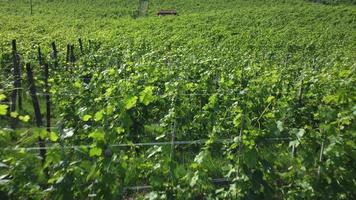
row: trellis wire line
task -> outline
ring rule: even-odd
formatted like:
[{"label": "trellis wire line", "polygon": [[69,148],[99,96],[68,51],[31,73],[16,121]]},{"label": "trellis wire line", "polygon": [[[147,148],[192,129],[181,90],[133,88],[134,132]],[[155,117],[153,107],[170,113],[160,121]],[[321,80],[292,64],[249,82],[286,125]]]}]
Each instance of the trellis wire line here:
[{"label": "trellis wire line", "polygon": [[[229,95],[238,94],[241,92],[237,91],[232,91],[230,92],[222,93],[224,92],[209,93],[184,93],[176,94],[174,95],[183,96],[207,96],[216,94],[225,95]],[[61,93],[58,95],[51,94],[39,92],[38,94],[37,92],[37,96],[45,96],[47,95],[56,97],[65,96],[70,96],[79,95],[79,93]],[[172,94],[161,94],[157,95],[154,96],[163,97],[171,95]],[[103,97],[105,99],[116,98],[118,97]]]},{"label": "trellis wire line", "polygon": [[[32,130],[41,129],[49,128],[54,129],[58,129],[58,127],[57,126],[45,127],[47,126],[42,126],[40,127],[31,127],[17,128],[16,130],[24,131],[28,131]],[[292,138],[290,137],[276,137],[272,138],[262,138],[262,140],[289,140]],[[195,140],[185,141],[181,141],[182,143],[180,144],[184,144],[184,142],[189,142],[202,143],[206,141],[206,139],[201,139],[203,140]],[[146,145],[140,145],[143,144],[151,144],[149,143],[134,143],[129,145],[144,146],[148,146]],[[162,144],[164,143],[166,145],[171,144],[171,142],[167,142],[167,144],[164,142],[156,142]],[[229,140],[234,140],[232,139],[219,139],[216,141]],[[46,144],[55,144],[52,142],[46,142]],[[68,129],[72,129],[75,130],[72,128],[64,128],[64,130]],[[150,143],[155,143],[153,142],[152,142]],[[114,145],[115,147],[115,144]]]},{"label": "trellis wire line", "polygon": [[[36,147],[15,147],[9,148],[11,147],[4,148],[1,150],[25,150],[27,151],[38,150],[47,149],[45,150],[62,149],[72,149],[87,148],[91,148],[94,146],[90,145],[73,145],[71,146],[56,146]],[[171,141],[166,141],[168,142],[158,142],[138,143],[125,143],[113,144],[107,146],[109,147],[125,147],[146,146],[164,146],[171,145]],[[207,142],[209,140],[205,139],[200,139],[202,140],[197,140],[179,141],[175,141],[175,145],[181,145],[198,144],[202,144]],[[213,142],[214,143],[230,143],[234,142],[234,139],[218,139]],[[264,138],[264,140],[278,141],[279,140],[291,140],[291,138],[290,137],[287,137],[283,138]]]},{"label": "trellis wire line", "polygon": [[[4,150],[24,150],[28,151],[35,150],[48,149],[46,150],[59,149],[69,149],[88,148],[92,148],[92,145],[74,145],[72,146],[60,146],[32,147],[20,147],[8,148],[4,148]],[[165,146],[173,144],[170,141],[168,142],[157,142],[137,143],[129,143],[113,144],[107,146],[109,147],[124,147],[145,146]],[[205,139],[201,139],[203,140],[196,140],[176,141],[174,143],[176,145],[197,144],[202,144],[207,142],[209,140]],[[217,143],[230,143],[234,142],[234,139],[218,139],[213,142]],[[266,140],[289,140],[292,138],[288,137],[284,137],[286,138],[263,138]]]},{"label": "trellis wire line", "polygon": [[[152,189],[152,186],[150,185],[143,185],[141,186],[134,186],[124,187],[124,190],[137,190],[135,191],[142,190],[147,190]],[[216,179],[211,179],[211,182],[214,183],[223,183],[230,182],[233,180],[229,178],[214,178]]]},{"label": "trellis wire line", "polygon": [[[58,129],[58,127],[57,126],[45,127],[47,126],[42,126],[40,127],[32,127],[18,128],[15,130],[27,131],[39,129],[51,128],[52,129]],[[272,140],[270,141],[277,140],[290,140],[293,138],[289,137],[275,137],[273,138],[260,138],[263,140]],[[206,139],[202,139],[204,140],[191,140],[190,142],[200,143],[204,143],[202,141],[206,142]],[[136,146],[148,146],[146,145],[139,145],[142,144],[151,144],[149,143],[134,143],[129,145],[134,145],[139,144]],[[166,145],[171,144],[171,142],[157,142],[158,143],[163,143]],[[232,139],[219,139],[216,141],[227,140],[234,140]],[[55,144],[52,142],[46,142],[46,144]],[[72,128],[64,128],[64,130],[67,129],[71,129],[75,130]],[[185,143],[183,142],[187,142],[189,141],[180,141],[184,143],[180,143],[183,144]],[[151,143],[153,143],[152,141]],[[168,143],[166,144],[164,143]],[[175,143],[176,145],[176,142]]]},{"label": "trellis wire line", "polygon": [[0,92],[10,92],[16,90],[22,90],[27,89],[29,88],[25,88],[21,87],[22,88],[18,88],[6,89],[0,89]]},{"label": "trellis wire line", "polygon": [[[48,149],[46,150],[57,149],[71,149],[86,148],[90,148],[93,146],[89,145],[74,145],[72,146],[58,146],[34,147],[20,147],[10,148],[6,148],[4,149],[21,150],[26,150],[28,151],[35,150]],[[124,147],[143,146],[164,146],[169,145],[171,144],[170,140],[169,142],[159,142],[139,143],[135,143],[129,144],[131,143],[127,143],[113,144],[107,146],[109,147]],[[175,144],[183,145],[188,144],[199,144],[204,143],[208,140],[193,140],[189,141],[176,141]],[[216,140],[220,143],[226,141],[230,142],[234,140],[232,139],[222,139],[220,140]]]}]

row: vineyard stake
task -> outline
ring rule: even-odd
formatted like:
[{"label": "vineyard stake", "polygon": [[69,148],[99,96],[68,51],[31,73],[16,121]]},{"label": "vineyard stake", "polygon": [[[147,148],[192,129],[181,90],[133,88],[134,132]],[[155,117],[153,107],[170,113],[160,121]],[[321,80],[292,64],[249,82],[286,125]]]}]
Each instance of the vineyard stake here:
[{"label": "vineyard stake", "polygon": [[70,48],[70,52],[71,50],[70,55],[70,62],[73,64],[74,63],[76,59],[75,58],[74,49],[74,45],[71,45]]},{"label": "vineyard stake", "polygon": [[[26,65],[26,67],[27,77],[29,85],[30,91],[31,96],[34,110],[35,114],[36,125],[39,127],[42,127],[42,121],[39,103],[36,93],[36,88],[33,76],[33,72],[32,71],[31,66],[28,62]],[[39,135],[38,140],[38,144],[40,148],[40,156],[42,159],[42,164],[44,164],[46,156],[45,142]]]},{"label": "vineyard stake", "polygon": [[322,141],[321,146],[319,158],[319,163],[318,172],[317,173],[319,178],[320,178],[322,163],[324,148],[324,141]]},{"label": "vineyard stake", "polygon": [[70,61],[73,65],[76,60],[74,52],[74,45],[70,45]]},{"label": "vineyard stake", "polygon": [[55,42],[52,42],[51,47],[52,45],[52,56],[54,60],[54,69],[58,69],[58,54]]},{"label": "vineyard stake", "polygon": [[69,63],[70,57],[70,46],[71,48],[70,44],[67,44],[67,48],[66,59],[66,63]]},{"label": "vineyard stake", "polygon": [[[19,107],[21,106],[22,108],[22,102],[19,94],[20,94],[19,89],[21,86],[19,61],[18,58],[16,46],[16,40],[12,40],[12,45],[13,63],[13,68],[14,84],[13,82],[14,89],[12,92],[11,99],[11,103],[10,112],[14,112],[16,111],[17,97],[18,95],[19,97]],[[12,128],[14,128],[16,124],[16,119],[12,119]]]},{"label": "vineyard stake", "polygon": [[[174,175],[175,165],[174,160],[175,162],[175,149],[176,131],[176,121],[174,121],[173,126],[171,140],[171,147],[170,158],[170,162],[169,171],[171,179],[171,187],[173,187],[175,184],[175,179]],[[173,188],[170,188],[170,190],[168,194],[167,195],[167,199],[171,200],[175,199],[174,195]]]},{"label": "vineyard stake", "polygon": [[[244,94],[242,94],[243,96],[241,97],[242,107],[242,116],[240,128],[239,133],[239,139],[238,154],[237,167],[236,172],[236,176],[239,176],[240,167],[240,163],[242,158],[241,156],[243,148],[243,135],[245,123],[245,120],[246,110]],[[241,81],[240,86],[242,91],[244,90],[247,85],[247,82],[245,81],[244,66],[242,66],[241,73]]]},{"label": "vineyard stake", "polygon": [[81,54],[85,53],[84,52],[82,40],[80,37],[78,40]]},{"label": "vineyard stake", "polygon": [[47,63],[45,63],[44,66],[44,77],[45,87],[46,109],[46,120],[47,132],[50,133],[51,129],[51,110],[50,97],[50,93],[49,95],[50,90],[48,82],[49,76],[49,67]]},{"label": "vineyard stake", "polygon": [[38,62],[40,66],[40,68],[43,64],[43,60],[40,45],[38,48]]}]

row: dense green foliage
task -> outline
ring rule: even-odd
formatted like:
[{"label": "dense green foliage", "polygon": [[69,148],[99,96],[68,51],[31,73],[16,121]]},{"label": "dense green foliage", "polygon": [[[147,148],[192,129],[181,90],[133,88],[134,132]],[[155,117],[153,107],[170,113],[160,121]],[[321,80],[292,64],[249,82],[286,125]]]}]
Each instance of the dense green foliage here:
[{"label": "dense green foliage", "polygon": [[[355,124],[356,108],[356,8],[348,5],[334,7],[302,1],[292,1],[178,0],[151,0],[149,17],[136,18],[137,1],[34,1],[33,15],[29,14],[27,1],[0,1],[0,42],[1,79],[0,84],[0,199],[118,199],[127,197],[155,199],[353,199],[356,195],[356,151],[356,128]],[[17,40],[22,65],[31,63],[37,77],[36,84],[41,94],[44,87],[41,68],[37,59],[37,46],[41,46],[45,62],[49,63],[53,117],[58,127],[48,134],[43,128],[35,128],[28,92],[24,90],[25,109],[9,114],[7,98],[12,94],[12,58],[10,42],[13,38]],[[150,142],[170,142],[173,134],[176,141],[204,140],[204,144],[176,145],[173,152],[170,145],[139,146],[134,144]],[[38,136],[47,140],[49,149],[43,166],[37,151],[21,148],[35,146]],[[155,13],[162,8],[176,8],[180,15],[176,17],[157,17]],[[76,63],[66,62],[66,43],[75,43]],[[56,42],[59,52],[59,67],[55,69],[50,47],[52,41]],[[150,191],[134,192],[128,188],[139,185],[151,185]],[[12,117],[22,121],[15,130],[9,127]],[[84,42],[84,53],[80,52],[77,41],[80,36]],[[230,181],[220,184],[213,181],[223,177]],[[24,88],[29,87],[24,80]],[[130,144],[123,147],[117,144]]]},{"label": "dense green foliage", "polygon": [[342,4],[356,4],[356,0],[311,0],[309,1],[325,4],[329,4],[333,5]]}]

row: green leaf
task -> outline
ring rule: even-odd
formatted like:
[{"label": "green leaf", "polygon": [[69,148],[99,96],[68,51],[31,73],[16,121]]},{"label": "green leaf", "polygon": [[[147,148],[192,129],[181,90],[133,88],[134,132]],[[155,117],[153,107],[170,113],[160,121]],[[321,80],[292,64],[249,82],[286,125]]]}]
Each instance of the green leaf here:
[{"label": "green leaf", "polygon": [[82,120],[86,122],[87,121],[88,121],[93,117],[90,115],[84,115],[82,119]]},{"label": "green leaf", "polygon": [[0,94],[0,101],[4,100],[6,97],[4,94]]},{"label": "green leaf", "polygon": [[8,168],[9,166],[2,162],[0,162],[0,168]]},{"label": "green leaf", "polygon": [[273,101],[275,97],[273,96],[269,96],[267,99],[267,103],[269,103]]},{"label": "green leaf", "polygon": [[218,100],[218,98],[217,94],[213,94],[213,95],[209,97],[209,102],[205,105],[204,105],[203,109],[206,110],[214,108],[217,104]]},{"label": "green leaf", "polygon": [[10,106],[7,105],[0,105],[0,115],[6,115],[7,111],[7,108]]},{"label": "green leaf", "polygon": [[144,90],[140,93],[140,103],[141,101],[144,105],[148,106],[147,105],[153,101],[154,101],[154,98],[153,93],[154,87],[152,86],[146,86]]},{"label": "green leaf", "polygon": [[239,127],[241,122],[242,114],[243,113],[239,113],[234,117],[233,122],[233,123],[235,127]]},{"label": "green leaf", "polygon": [[305,130],[303,129],[299,129],[299,130],[296,134],[296,136],[299,138],[297,139],[301,139],[305,133]]},{"label": "green leaf", "polygon": [[56,142],[58,140],[58,136],[57,133],[53,132],[50,132],[49,134],[49,138],[52,142]]},{"label": "green leaf", "polygon": [[208,155],[207,151],[202,151],[197,155],[196,156],[194,159],[194,163],[195,162],[199,164],[202,164],[204,160],[204,158]]},{"label": "green leaf", "polygon": [[88,181],[92,179],[93,178],[95,178],[96,173],[97,175],[97,169],[96,171],[97,168],[95,164],[91,167],[89,174],[88,172],[88,175],[86,179],[86,181]]},{"label": "green leaf", "polygon": [[40,129],[39,130],[38,134],[41,139],[45,139],[47,137],[47,133],[46,129],[42,129],[44,128]]},{"label": "green leaf", "polygon": [[19,116],[19,119],[24,122],[28,122],[30,118],[30,116],[28,115],[24,115],[26,116]]},{"label": "green leaf", "polygon": [[162,152],[162,147],[160,146],[161,147],[155,146],[149,151],[151,153],[146,157],[149,158],[150,158],[156,154],[160,152]]},{"label": "green leaf", "polygon": [[102,110],[98,111],[95,115],[94,120],[96,121],[100,121],[103,117],[104,112],[105,111]]},{"label": "green leaf", "polygon": [[247,151],[245,154],[245,163],[250,167],[255,167],[257,163],[258,159],[257,161],[257,153],[255,149],[250,150],[252,151]]},{"label": "green leaf", "polygon": [[125,101],[124,103],[125,105],[125,109],[128,110],[132,108],[136,105],[138,97],[136,96],[130,96],[132,97],[128,97]]},{"label": "green leaf", "polygon": [[64,138],[68,138],[73,136],[74,134],[74,129],[72,128],[66,128],[68,129],[63,129],[62,137]]},{"label": "green leaf", "polygon": [[112,114],[114,110],[114,106],[110,105],[108,105],[106,109],[106,113],[107,115],[111,115]]},{"label": "green leaf", "polygon": [[196,171],[194,174],[194,175],[191,180],[190,182],[190,186],[193,187],[196,185],[199,179],[199,174],[198,173],[200,172]]},{"label": "green leaf", "polygon": [[12,118],[16,118],[19,114],[16,112],[11,112],[10,115]]},{"label": "green leaf", "polygon": [[154,139],[156,140],[159,140],[165,137],[165,134],[162,134],[158,136]]},{"label": "green leaf", "polygon": [[97,147],[94,147],[90,149],[89,154],[90,157],[99,156],[101,156],[102,152],[102,149],[101,149]]},{"label": "green leaf", "polygon": [[8,175],[6,173],[5,175],[1,175],[0,178],[0,185],[6,185],[10,180],[11,179],[7,179]]},{"label": "green leaf", "polygon": [[277,127],[280,132],[282,132],[284,130],[283,123],[282,121],[277,121],[276,124],[277,122]]},{"label": "green leaf", "polygon": [[119,128],[116,128],[116,132],[119,134],[126,132],[125,131],[125,129],[121,127],[117,127]]},{"label": "green leaf", "polygon": [[297,147],[298,147],[300,143],[298,140],[293,140],[289,142],[289,147],[294,147],[292,146]]},{"label": "green leaf", "polygon": [[159,198],[159,196],[157,192],[151,192],[145,195],[145,199],[151,200],[155,200]]},{"label": "green leaf", "polygon": [[105,141],[105,135],[103,131],[97,130],[93,132],[88,135],[88,137],[92,138],[94,141]]},{"label": "green leaf", "polygon": [[81,88],[81,83],[78,81],[77,80],[74,84],[74,87],[79,88]]}]

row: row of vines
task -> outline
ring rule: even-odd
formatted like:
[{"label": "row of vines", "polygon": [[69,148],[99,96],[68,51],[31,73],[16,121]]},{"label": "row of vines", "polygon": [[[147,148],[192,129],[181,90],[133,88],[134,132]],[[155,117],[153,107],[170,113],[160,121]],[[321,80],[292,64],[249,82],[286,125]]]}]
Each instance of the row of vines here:
[{"label": "row of vines", "polygon": [[[151,50],[149,45],[143,45],[140,49],[112,48],[91,41],[90,48],[77,48],[77,61],[65,59],[65,52],[55,61],[50,53],[45,62],[50,64],[50,91],[57,127],[51,132],[28,128],[18,131],[6,128],[1,130],[1,153],[2,191],[14,198],[29,196],[33,198],[82,199],[90,197],[112,199],[135,194],[126,188],[137,185],[150,186],[147,198],[187,199],[216,198],[244,199],[269,198],[307,199],[324,198],[348,199],[356,194],[353,190],[355,173],[351,166],[355,166],[354,153],[355,128],[353,124],[356,111],[354,105],[355,67],[337,55],[332,55],[326,58],[319,56],[315,47],[289,46],[285,49],[279,48],[247,46],[242,48],[217,49],[213,53],[208,50],[200,51],[182,48],[168,51],[164,48]],[[22,147],[34,147],[38,136],[47,141],[47,152],[45,162],[41,164],[37,151],[31,152]],[[38,79],[39,92],[43,86],[41,67],[33,67]],[[197,141],[205,141],[201,144],[178,145],[180,141]],[[225,177],[226,183],[214,183],[213,179]],[[3,87],[2,99],[11,94]],[[134,144],[158,142],[148,147]],[[1,115],[11,114],[3,109]],[[11,82],[13,76],[8,76],[6,81]],[[159,142],[167,142],[173,145],[163,145]],[[10,63],[4,56],[3,63]],[[10,118],[2,117],[2,123]],[[22,96],[29,95],[26,89]],[[39,97],[46,93],[38,92]],[[117,144],[129,144],[124,147]],[[19,115],[11,113],[12,117]]]},{"label": "row of vines", "polygon": [[[221,6],[190,1],[187,7],[179,0],[182,16],[162,18],[149,17],[135,20],[127,18],[120,19],[113,6],[117,4],[94,1],[101,5],[100,9],[86,4],[82,10],[67,4],[73,11],[67,13],[59,22],[51,19],[60,18],[54,11],[38,4],[33,16],[21,18],[1,14],[0,39],[0,199],[291,199],[354,199],[356,195],[356,127],[355,28],[356,16],[352,7],[334,7],[298,1],[297,5],[286,3],[277,4],[259,1],[255,5],[243,0],[240,6],[231,0],[221,0]],[[18,42],[16,52],[11,45],[13,38]],[[9,6],[9,12],[19,7]]]}]

